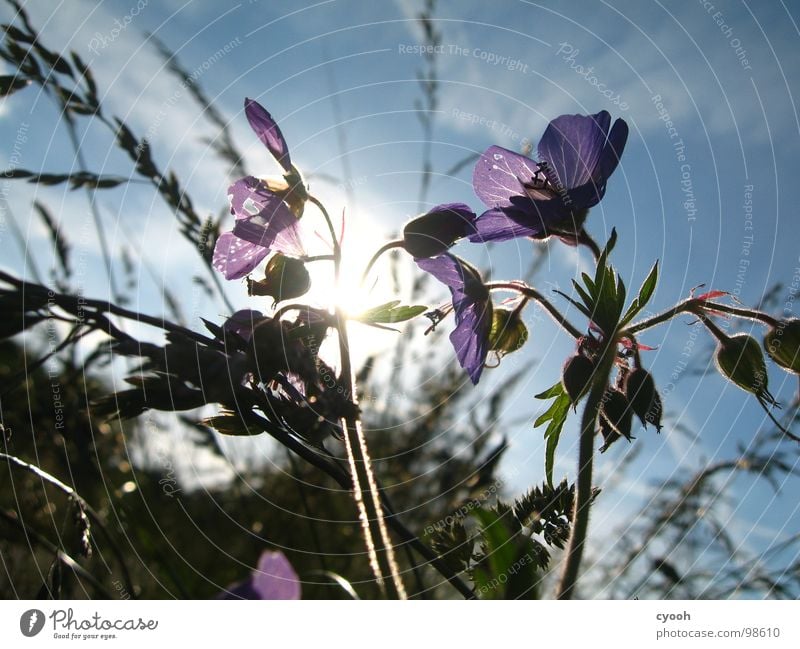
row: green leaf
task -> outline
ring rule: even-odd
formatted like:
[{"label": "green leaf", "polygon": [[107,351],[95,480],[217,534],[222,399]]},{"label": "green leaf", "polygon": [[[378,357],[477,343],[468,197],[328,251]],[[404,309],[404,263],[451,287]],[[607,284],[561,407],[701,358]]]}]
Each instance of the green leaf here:
[{"label": "green leaf", "polygon": [[426,311],[428,307],[423,305],[407,306],[401,306],[399,300],[395,300],[367,310],[353,319],[367,324],[394,323],[401,322],[409,320],[420,315]]},{"label": "green leaf", "polygon": [[554,398],[553,402],[545,413],[534,422],[534,429],[548,423],[544,434],[546,445],[545,472],[548,485],[552,488],[555,453],[560,437],[561,432],[569,414],[570,399],[564,390],[562,384],[558,382],[548,390],[536,398]]},{"label": "green leaf", "polygon": [[483,559],[479,565],[473,570],[473,577],[477,590],[485,594],[487,599],[503,599],[505,589],[500,587],[499,580],[503,579],[504,584],[516,559],[516,549],[513,540],[514,531],[510,528],[513,515],[510,510],[503,516],[494,511],[481,507],[474,510],[470,513],[478,521],[482,541]]},{"label": "green leaf", "polygon": [[573,279],[572,282],[576,291],[580,296],[586,306],[588,310],[592,310],[594,306],[594,297],[582,287]]},{"label": "green leaf", "polygon": [[2,75],[4,76],[0,76],[0,96],[7,96],[27,86],[31,83],[30,80],[16,76]]},{"label": "green leaf", "polygon": [[584,315],[591,320],[594,318],[593,313],[587,307],[573,299],[569,296],[559,290],[554,290],[555,293],[561,296],[567,300],[580,311]]},{"label": "green leaf", "polygon": [[621,323],[623,326],[629,322],[647,305],[655,290],[658,278],[658,261],[656,261],[650,271],[647,277],[644,281],[637,296],[633,301],[625,314]]},{"label": "green leaf", "polygon": [[539,399],[547,399],[554,398],[560,396],[563,392],[563,387],[560,381],[550,388],[534,396]]}]

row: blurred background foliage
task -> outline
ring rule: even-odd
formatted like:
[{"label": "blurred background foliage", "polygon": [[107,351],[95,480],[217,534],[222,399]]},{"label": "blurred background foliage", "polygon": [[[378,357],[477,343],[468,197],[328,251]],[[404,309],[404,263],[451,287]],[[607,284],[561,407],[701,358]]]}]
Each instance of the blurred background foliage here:
[{"label": "blurred background foliage", "polygon": [[[50,358],[54,337],[68,337],[65,327],[28,319],[18,326],[8,320],[0,328],[0,414],[4,456],[0,464],[0,595],[6,598],[210,598],[249,573],[264,548],[282,549],[303,581],[303,598],[375,597],[378,593],[367,561],[351,495],[336,482],[274,442],[264,445],[269,460],[232,465],[218,435],[201,424],[201,413],[159,415],[156,422],[147,414],[126,423],[99,418],[90,404],[119,387],[100,340],[90,336],[78,346],[67,344]],[[390,353],[368,359],[358,374],[365,428],[380,481],[406,527],[460,570],[464,545],[476,559],[473,581],[483,597],[546,595],[557,561],[526,575],[533,590],[483,588],[522,556],[511,555],[504,567],[486,561],[516,531],[464,541],[508,508],[508,481],[499,468],[507,443],[499,422],[504,400],[526,369],[507,373],[504,382],[482,395],[476,407],[457,367],[431,369],[438,361],[418,353],[423,325],[411,324]],[[580,596],[678,598],[745,596],[791,598],[800,596],[799,534],[754,556],[744,551],[733,530],[726,529],[727,487],[738,479],[768,485],[781,498],[780,485],[798,471],[798,448],[780,442],[779,430],[764,429],[728,460],[715,459],[699,472],[677,471],[668,481],[645,484],[644,507],[612,530],[598,530],[598,537],[615,549],[592,545]],[[1,56],[17,71],[2,81],[7,96],[37,85],[57,101],[74,143],[78,121],[90,115],[111,129],[131,163],[135,182],[147,182],[175,214],[180,232],[207,262],[226,210],[209,217],[199,215],[182,186],[179,174],[162,167],[152,156],[146,141],[104,110],[93,75],[77,54],[47,48],[17,2],[10,2],[16,21],[7,29]],[[62,174],[17,169],[12,179],[84,190],[92,211],[96,192],[130,182],[131,178],[94,174],[76,145],[76,169]],[[57,261],[47,278],[31,259],[31,278],[65,293],[71,291],[70,239],[59,230],[47,205],[14,205],[17,211],[33,210],[49,230]],[[416,598],[455,597],[457,593],[400,538],[395,537],[406,585]],[[242,158],[223,117],[196,82],[187,86],[218,135],[210,140],[228,167],[244,174]],[[418,106],[424,140],[432,138],[439,89],[435,56],[420,62]],[[209,484],[192,479],[185,459],[199,452],[229,468],[228,477]],[[436,3],[427,0],[417,17],[421,43],[435,46],[443,36],[432,20]],[[135,290],[133,259],[125,259],[126,277],[110,277],[114,301],[129,303]],[[406,392],[401,375],[386,368],[416,366],[422,375],[432,376],[424,391]],[[180,324],[184,319],[181,299],[164,286],[167,315]],[[157,43],[177,82],[189,77],[167,44]],[[424,154],[419,202],[424,205],[434,171],[429,152]],[[214,272],[195,280],[209,294],[224,294]],[[796,430],[797,403],[785,404],[783,424]],[[535,276],[548,252],[544,246],[533,255],[529,275]],[[159,450],[165,429],[177,440],[168,455]],[[445,173],[460,173],[474,159],[469,156]],[[427,295],[424,279],[412,288],[412,296]],[[778,309],[774,290],[761,307]],[[560,544],[551,538],[545,541],[557,560]],[[102,218],[94,210],[95,225],[103,242]],[[432,345],[443,335],[438,329],[425,342]],[[539,484],[542,476],[529,476],[528,484]],[[692,435],[692,431],[673,429],[670,434]],[[470,412],[468,426],[459,414]],[[709,370],[699,363],[696,374]]]}]

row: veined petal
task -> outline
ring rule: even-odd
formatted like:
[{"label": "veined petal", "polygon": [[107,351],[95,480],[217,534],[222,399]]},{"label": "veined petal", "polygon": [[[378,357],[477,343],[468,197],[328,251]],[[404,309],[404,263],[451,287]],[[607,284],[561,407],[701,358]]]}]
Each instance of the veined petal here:
[{"label": "veined petal", "polygon": [[260,214],[249,218],[237,220],[233,230],[235,236],[257,245],[273,251],[281,252],[286,255],[299,258],[305,256],[305,252],[299,232],[299,223],[297,219],[285,204],[281,202],[273,211],[266,210]]},{"label": "veined petal", "polygon": [[537,163],[522,155],[498,146],[491,146],[480,157],[474,169],[473,176],[473,186],[477,196],[490,208],[512,206],[511,197],[525,195],[525,190],[522,183],[530,181],[536,174],[538,167]]},{"label": "veined petal", "polygon": [[473,384],[478,383],[484,367],[489,348],[489,334],[491,329],[492,315],[492,304],[490,300],[482,301],[476,301],[465,299],[454,304],[457,326],[450,335],[450,340],[455,350],[459,363],[467,372]]},{"label": "veined petal", "polygon": [[437,257],[415,260],[419,267],[428,272],[450,288],[455,315],[456,326],[450,337],[460,365],[466,370],[472,382],[477,384],[483,369],[489,346],[488,338],[491,327],[492,314],[492,305],[489,293],[482,281],[479,274],[470,264],[451,254],[446,253]]},{"label": "veined petal", "polygon": [[488,210],[479,216],[475,223],[476,233],[469,238],[472,243],[480,243],[492,241],[503,241],[525,236],[535,236],[545,231],[545,226],[541,217],[531,213],[511,208],[498,208]]},{"label": "veined petal", "polygon": [[223,273],[224,277],[229,280],[242,278],[253,270],[269,253],[268,249],[237,237],[231,232],[226,232],[219,237],[216,243],[213,255],[212,264],[214,268]]},{"label": "veined petal", "polygon": [[620,160],[626,144],[629,132],[628,124],[622,119],[617,119],[614,123],[603,151],[597,168],[595,172],[595,177],[606,182],[615,170]]},{"label": "veined petal", "polygon": [[276,122],[266,110],[259,103],[246,97],[245,102],[245,113],[252,129],[282,167],[288,172],[291,168],[291,161],[287,144]]},{"label": "veined petal", "polygon": [[261,179],[251,176],[247,176],[232,183],[228,189],[228,196],[231,207],[231,213],[235,215],[237,219],[249,218],[259,214],[270,208],[274,209],[282,202],[280,197],[267,186]]},{"label": "veined petal", "polygon": [[[591,179],[600,160],[606,143],[611,117],[606,110],[594,115],[563,115],[550,122],[538,146],[540,160],[547,162],[562,188],[566,190],[584,185]],[[551,182],[559,189],[555,179],[551,178]]]}]

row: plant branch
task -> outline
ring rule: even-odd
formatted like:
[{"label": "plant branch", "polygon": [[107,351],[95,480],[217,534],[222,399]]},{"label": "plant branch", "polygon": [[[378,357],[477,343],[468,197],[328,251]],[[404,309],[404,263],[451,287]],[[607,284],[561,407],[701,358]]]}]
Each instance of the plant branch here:
[{"label": "plant branch", "polygon": [[488,282],[486,286],[489,290],[504,290],[516,292],[538,303],[553,319],[558,324],[570,335],[576,339],[581,337],[582,333],[564,317],[552,303],[534,288],[521,281],[513,281],[503,282]]},{"label": "plant branch", "polygon": [[616,353],[616,336],[611,336],[595,371],[593,382],[582,416],[579,443],[579,452],[578,473],[572,529],[567,549],[563,572],[556,594],[557,598],[567,600],[573,597],[579,574],[588,528],[590,509],[593,496],[592,481],[595,427]]}]

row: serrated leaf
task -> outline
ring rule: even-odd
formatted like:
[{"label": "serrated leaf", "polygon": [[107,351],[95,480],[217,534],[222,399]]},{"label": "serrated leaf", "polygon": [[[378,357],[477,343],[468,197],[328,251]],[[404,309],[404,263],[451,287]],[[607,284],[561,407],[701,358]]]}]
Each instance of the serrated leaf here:
[{"label": "serrated leaf", "polygon": [[399,300],[395,300],[368,310],[352,319],[368,324],[381,324],[396,323],[406,321],[418,316],[428,310],[428,307],[423,305],[405,306],[401,306]]},{"label": "serrated leaf", "polygon": [[658,277],[658,261],[656,261],[647,276],[639,290],[637,297],[632,302],[624,316],[621,324],[624,325],[631,321],[647,304],[651,298],[656,288]]},{"label": "serrated leaf", "polygon": [[580,296],[586,306],[588,310],[592,311],[594,304],[594,300],[593,296],[582,287],[575,280],[571,280],[576,291]]},{"label": "serrated leaf", "polygon": [[539,399],[548,399],[558,397],[563,391],[563,387],[560,381],[550,388],[534,396]]},{"label": "serrated leaf", "polygon": [[561,291],[555,290],[554,292],[561,296],[570,302],[574,306],[584,315],[591,320],[592,320],[594,316],[592,312],[583,305]]},{"label": "serrated leaf", "polygon": [[571,400],[564,390],[562,384],[559,382],[542,394],[547,394],[549,398],[554,398],[553,402],[545,413],[538,417],[534,423],[534,429],[548,423],[544,435],[546,442],[545,473],[548,485],[552,487],[555,453],[564,424],[567,419]]}]

